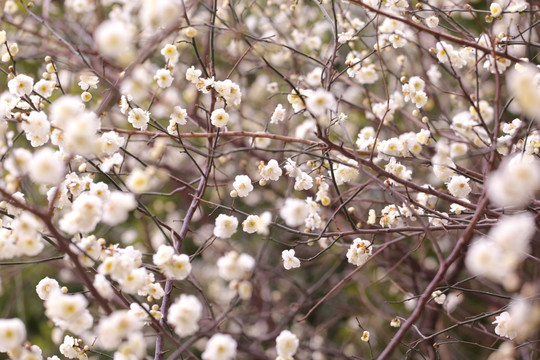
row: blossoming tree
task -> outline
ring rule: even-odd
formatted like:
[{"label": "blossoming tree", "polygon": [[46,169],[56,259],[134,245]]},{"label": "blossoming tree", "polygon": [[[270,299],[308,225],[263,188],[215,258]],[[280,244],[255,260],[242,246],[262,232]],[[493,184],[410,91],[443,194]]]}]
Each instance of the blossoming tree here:
[{"label": "blossoming tree", "polygon": [[531,359],[539,357],[540,300],[538,231],[540,176],[540,91],[538,3],[519,0],[465,2],[444,0],[270,0],[65,0],[4,1],[0,26],[0,165],[1,226],[0,233],[0,351],[12,359],[192,359],[215,360],[248,359]]}]

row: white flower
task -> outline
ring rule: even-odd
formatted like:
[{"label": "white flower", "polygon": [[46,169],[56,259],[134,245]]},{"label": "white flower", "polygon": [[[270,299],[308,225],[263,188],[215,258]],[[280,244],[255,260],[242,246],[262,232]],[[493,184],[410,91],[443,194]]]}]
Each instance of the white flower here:
[{"label": "white flower", "polygon": [[128,118],[128,122],[132,124],[134,128],[136,128],[144,131],[145,130],[147,129],[147,125],[149,121],[150,117],[150,113],[139,108],[137,108],[129,111]]},{"label": "white flower", "polygon": [[67,322],[73,321],[82,316],[86,309],[88,302],[83,294],[66,294],[55,292],[53,296],[48,296],[44,303],[47,316],[54,321],[55,319]]},{"label": "white flower", "polygon": [[179,298],[170,306],[167,319],[168,323],[172,325],[177,335],[181,337],[192,335],[199,329],[198,322],[201,317],[203,308],[202,305],[196,296],[192,295],[181,294]]},{"label": "white flower", "polygon": [[266,137],[256,137],[254,138],[253,139],[253,146],[264,149],[268,147],[270,144],[272,140],[270,138]]},{"label": "white flower", "polygon": [[137,202],[134,195],[131,193],[119,191],[112,191],[106,200],[103,205],[103,214],[102,221],[107,224],[113,226],[121,223],[127,220],[129,215],[129,212],[137,207]]},{"label": "white flower", "polygon": [[58,159],[55,152],[49,148],[42,148],[34,153],[29,173],[31,180],[39,184],[54,185],[59,184],[64,176],[65,165],[62,161]]},{"label": "white flower", "polygon": [[243,280],[238,283],[238,289],[237,287],[239,297],[243,300],[248,300],[251,298],[252,294],[253,288],[251,284],[248,280]]},{"label": "white flower", "polygon": [[368,218],[367,223],[372,225],[375,224],[376,220],[376,213],[374,209],[370,209],[368,213]]},{"label": "white flower", "polygon": [[431,296],[437,304],[444,304],[444,303],[446,299],[446,295],[441,292],[440,290],[435,290],[431,295]]},{"label": "white flower", "polygon": [[367,66],[363,66],[355,75],[356,80],[361,84],[371,84],[375,83],[378,79],[378,75],[376,71],[376,66],[373,64],[371,64]]},{"label": "white flower", "polygon": [[521,0],[516,0],[518,1],[511,1],[507,9],[508,12],[522,12],[526,10],[528,8],[529,4],[525,1]]},{"label": "white flower", "polygon": [[286,163],[284,166],[286,173],[289,177],[295,177],[299,175],[301,170],[300,169],[296,164],[297,163],[290,158],[289,157],[286,161]]},{"label": "white flower", "polygon": [[418,133],[416,135],[416,139],[420,145],[428,145],[430,141],[430,138],[431,134],[429,130],[423,129]]},{"label": "white flower", "polygon": [[213,111],[211,115],[211,124],[219,128],[226,126],[229,120],[229,115],[224,109],[220,108]]},{"label": "white flower", "polygon": [[146,191],[150,188],[150,173],[139,168],[136,168],[130,173],[126,179],[126,184],[129,189],[133,192],[137,194],[142,193]]},{"label": "white flower", "polygon": [[279,166],[278,162],[276,160],[272,159],[267,163],[269,164],[265,165],[261,161],[261,165],[259,167],[259,173],[264,180],[271,180],[275,181],[279,180],[279,179],[282,174],[282,170]]},{"label": "white flower", "polygon": [[283,104],[278,104],[275,109],[271,117],[271,124],[276,124],[284,120],[286,112],[282,105]]},{"label": "white flower", "polygon": [[496,171],[489,174],[486,183],[488,196],[493,203],[498,206],[523,206],[527,204],[540,187],[540,162],[532,156],[526,156],[517,155],[510,159],[506,158]]},{"label": "white flower", "polygon": [[67,153],[75,155],[89,155],[94,153],[96,149],[97,139],[97,133],[101,127],[100,120],[95,113],[87,111],[79,114],[74,118],[64,123],[62,130],[64,132],[59,136],[55,137],[55,133],[53,133],[52,142],[57,145]]},{"label": "white flower", "polygon": [[460,56],[459,51],[454,50],[453,46],[443,41],[436,43],[437,57],[440,63],[447,63],[450,59],[451,65],[459,69],[466,65],[466,60]]},{"label": "white flower", "polygon": [[387,140],[379,141],[377,145],[377,151],[385,155],[392,156],[402,156],[403,150],[403,143],[397,138],[394,137]]},{"label": "white flower", "polygon": [[73,11],[77,13],[89,13],[94,11],[95,7],[95,5],[93,1],[80,0],[66,0],[65,3],[66,8]]},{"label": "white flower", "polygon": [[125,115],[129,108],[129,102],[133,100],[132,96],[130,95],[122,95],[119,104],[120,112]]},{"label": "white flower", "polygon": [[307,190],[311,189],[313,186],[313,178],[308,174],[304,172],[300,172],[300,173],[295,179],[294,189],[298,191]]},{"label": "white flower", "polygon": [[493,2],[490,6],[491,17],[496,18],[501,15],[503,10],[500,4]]},{"label": "white flower", "polygon": [[229,79],[222,81],[215,81],[212,86],[218,93],[223,99],[227,105],[238,106],[241,102],[241,98],[242,94],[239,85],[234,83]]},{"label": "white flower", "polygon": [[118,169],[123,162],[123,156],[118,153],[114,153],[114,154],[104,159],[102,163],[98,165],[99,169],[105,173],[109,173],[112,169]]},{"label": "white flower", "polygon": [[233,184],[233,186],[237,193],[237,196],[242,197],[247,197],[249,193],[253,190],[253,186],[251,183],[251,179],[246,175],[237,175]]},{"label": "white flower", "polygon": [[218,269],[220,277],[227,281],[236,280],[241,280],[252,271],[255,265],[255,259],[248,254],[243,253],[239,254],[235,251],[229,251],[223,256],[218,259],[217,264]]},{"label": "white flower", "polygon": [[[455,203],[454,203],[450,205],[450,211],[455,214],[457,215],[461,215],[463,211],[464,211],[468,208],[465,208],[465,207]],[[469,202],[469,200],[465,199],[461,199],[461,200]]]},{"label": "white flower", "polygon": [[289,250],[283,250],[282,253],[283,265],[286,270],[289,270],[293,268],[297,268],[301,266],[300,260],[296,257],[295,256],[295,252],[294,248]]},{"label": "white flower", "polygon": [[10,93],[16,96],[21,97],[31,94],[33,89],[34,82],[33,78],[23,74],[19,74],[8,82],[8,86]]},{"label": "white flower", "polygon": [[188,27],[183,30],[185,36],[191,38],[195,37],[197,35],[198,31],[197,29],[191,26]]},{"label": "white flower", "polygon": [[114,291],[111,284],[106,278],[106,277],[101,274],[96,274],[94,278],[93,285],[101,296],[105,298],[111,300],[114,295]]},{"label": "white flower", "polygon": [[26,338],[26,331],[24,323],[18,318],[11,319],[0,319],[0,352],[7,352],[16,349],[22,345]]},{"label": "white flower", "polygon": [[98,26],[94,32],[94,36],[95,42],[99,50],[103,55],[114,58],[119,58],[129,51],[134,41],[134,33],[132,27],[118,20],[105,20]]},{"label": "white flower", "polygon": [[460,292],[454,291],[449,293],[443,305],[444,310],[446,310],[449,314],[453,312],[464,299],[464,294]]},{"label": "white flower", "polygon": [[500,336],[506,337],[512,340],[517,336],[517,330],[515,326],[519,324],[514,324],[511,317],[509,313],[505,311],[499,315],[493,323],[497,325],[495,329],[495,333]]},{"label": "white flower", "polygon": [[76,342],[75,338],[72,337],[68,335],[66,335],[63,342],[60,346],[59,349],[61,354],[70,359],[75,359],[79,358],[78,345]]},{"label": "white flower", "polygon": [[267,211],[266,211],[259,216],[259,218],[257,226],[257,233],[263,235],[268,235],[269,231],[269,225],[271,224],[272,220],[272,216],[271,212]]},{"label": "white flower", "polygon": [[42,145],[46,143],[49,139],[50,128],[50,124],[45,113],[41,111],[40,112],[32,111],[21,125],[22,129],[25,131],[26,138],[31,142],[32,147],[37,147]]},{"label": "white flower", "polygon": [[[302,102],[302,97],[295,91],[297,90],[292,90],[292,91],[287,97],[288,102],[293,106],[293,108],[294,112],[298,112],[304,109],[305,107],[303,100]],[[299,89],[299,93],[302,95],[307,95],[307,91],[302,89]]]},{"label": "white flower", "polygon": [[363,331],[362,335],[361,340],[365,342],[368,342],[370,338],[370,332],[366,330],[367,331]]},{"label": "white flower", "polygon": [[99,82],[99,77],[91,73],[84,73],[79,76],[80,81],[78,84],[83,91],[87,91],[91,88],[93,89],[97,89],[97,86]]},{"label": "white flower", "polygon": [[234,216],[228,216],[224,214],[220,214],[216,219],[213,234],[214,232],[214,236],[224,238],[230,238],[236,231],[238,224],[238,219]]},{"label": "white flower", "polygon": [[[118,350],[114,354],[114,360],[123,360],[140,359],[144,359],[147,351],[146,346],[145,336],[141,332],[137,331],[138,332],[129,333],[124,341],[119,345]],[[153,316],[158,320],[159,320],[159,316]],[[150,310],[151,314],[154,310]]]},{"label": "white flower", "polygon": [[466,198],[471,191],[471,188],[468,183],[470,179],[464,176],[460,175],[458,176],[453,176],[447,186],[448,189],[452,195],[458,198]]},{"label": "white flower", "polygon": [[186,70],[186,79],[191,82],[195,84],[197,83],[201,75],[202,75],[202,71],[197,69],[196,70],[194,66],[192,66]]},{"label": "white flower", "polygon": [[[349,159],[347,162],[348,165],[340,164],[334,169],[333,173],[337,185],[341,185],[349,182],[353,180],[357,176],[359,172],[357,168],[358,164],[355,160]],[[332,178],[332,175],[330,171],[329,177]]]},{"label": "white flower", "polygon": [[57,281],[48,277],[45,277],[40,281],[36,287],[36,291],[40,299],[45,300],[53,293],[60,291],[60,287]]},{"label": "white flower", "polygon": [[417,108],[421,108],[427,103],[428,99],[428,98],[425,92],[423,91],[418,91],[411,97],[411,101],[415,104]]},{"label": "white flower", "polygon": [[49,98],[52,94],[54,90],[56,87],[56,82],[48,80],[42,79],[41,78],[34,86],[34,91],[45,98]]},{"label": "white flower", "polygon": [[237,343],[230,335],[217,333],[218,334],[213,335],[207,343],[204,351],[202,354],[202,360],[232,360],[236,357],[236,353]]},{"label": "white flower", "polygon": [[192,266],[189,260],[189,256],[185,254],[178,255],[173,255],[170,261],[160,267],[160,268],[167,277],[173,279],[182,280],[188,277],[191,272]]},{"label": "white flower", "polygon": [[467,268],[471,274],[485,276],[493,280],[498,280],[511,271],[503,262],[503,255],[500,248],[492,246],[492,242],[486,239],[479,239],[474,242],[469,249],[465,261]]},{"label": "white flower", "polygon": [[12,151],[10,156],[5,160],[4,166],[12,175],[17,176],[23,175],[27,174],[30,168],[32,159],[32,153],[24,148],[16,148],[12,150]]},{"label": "white flower", "polygon": [[160,53],[164,56],[165,60],[174,63],[178,61],[179,55],[178,51],[175,45],[171,44],[167,44],[161,49]]},{"label": "white flower", "polygon": [[[412,171],[406,168],[405,166],[398,162],[396,160],[393,156],[385,167],[385,171],[386,171],[402,179],[406,180],[410,180],[412,175]],[[387,180],[390,184],[395,185],[399,185],[394,180],[390,179]]]},{"label": "white flower", "polygon": [[198,78],[198,79],[195,85],[196,85],[197,90],[205,94],[210,92],[212,90],[214,83],[214,77],[210,77],[212,78]]},{"label": "white flower", "polygon": [[91,93],[86,91],[82,93],[81,94],[81,99],[83,102],[87,102],[91,101],[92,97]]},{"label": "white flower", "polygon": [[118,310],[106,317],[103,316],[96,329],[97,340],[103,349],[112,350],[118,347],[122,340],[130,334],[135,332],[142,328],[144,322],[135,317],[126,310]]},{"label": "white flower", "polygon": [[306,105],[308,110],[316,116],[320,116],[326,114],[326,110],[335,110],[336,101],[333,95],[323,89],[319,89],[307,96]]},{"label": "white flower", "polygon": [[290,227],[295,227],[299,226],[303,224],[305,219],[308,215],[308,209],[306,203],[302,199],[287,198],[284,205],[280,208],[280,214],[281,218],[285,221],[286,225]]},{"label": "white flower", "polygon": [[506,257],[506,262],[514,263],[517,267],[521,260],[525,258],[529,252],[530,248],[530,240],[533,239],[535,232],[535,220],[531,213],[526,212],[509,216],[501,216],[496,225],[492,227],[488,234],[488,238],[501,248]]},{"label": "white flower", "polygon": [[498,223],[491,229],[487,236],[474,241],[467,253],[465,263],[469,271],[474,275],[481,275],[504,285],[510,283],[515,276],[514,272],[529,251],[529,243],[535,232],[535,225],[533,217],[528,213],[524,213],[510,216],[504,216],[500,218]]},{"label": "white flower", "polygon": [[100,198],[89,193],[83,193],[77,197],[73,203],[72,210],[64,215],[59,222],[60,228],[64,231],[70,234],[74,234],[78,232],[88,233],[94,230],[98,222],[100,221],[102,213],[102,202]]},{"label": "white flower", "polygon": [[169,123],[167,130],[170,134],[175,134],[178,130],[178,126],[176,125],[185,125],[187,122],[187,111],[181,107],[179,106],[175,106],[172,113],[171,112]]},{"label": "white flower", "polygon": [[243,231],[249,233],[253,233],[258,232],[262,224],[262,220],[259,216],[255,215],[249,215],[242,223]]},{"label": "white flower", "polygon": [[392,44],[393,48],[399,48],[403,47],[407,44],[407,40],[404,38],[404,34],[400,31],[396,29],[395,33],[391,34],[389,38],[390,43]]},{"label": "white flower", "polygon": [[[338,42],[341,44],[347,43],[347,42],[352,40],[354,37],[354,29],[350,29],[346,32],[343,32],[338,34]],[[311,85],[314,86],[316,85]]]},{"label": "white flower", "polygon": [[425,19],[426,25],[430,28],[436,28],[439,24],[439,19],[437,16],[433,15]]},{"label": "white flower", "polygon": [[280,356],[285,359],[293,357],[297,351],[299,344],[299,340],[297,336],[288,330],[283,330],[276,339],[276,348],[278,356]]},{"label": "white flower", "polygon": [[154,79],[157,83],[160,88],[166,88],[170,87],[174,79],[173,78],[171,72],[167,69],[159,69],[156,73],[154,77]]},{"label": "white flower", "polygon": [[15,233],[11,234],[16,238],[17,245],[17,249],[20,255],[31,256],[35,256],[41,253],[44,247],[44,245],[40,234],[38,233],[33,234],[24,236],[24,235],[20,236]]},{"label": "white flower", "polygon": [[76,96],[70,95],[64,95],[55,100],[51,105],[50,110],[49,116],[51,121],[51,124],[64,130],[70,121],[78,116],[84,111],[85,107],[80,98]]},{"label": "white flower", "polygon": [[171,246],[161,244],[156,253],[153,256],[153,263],[157,266],[161,266],[165,264],[171,260],[173,255],[175,254],[174,248]]},{"label": "white flower", "polygon": [[353,242],[348,250],[346,255],[349,263],[358,266],[363,265],[368,259],[372,253],[372,247],[370,241],[359,239],[361,238],[355,238]]},{"label": "white flower", "polygon": [[455,164],[450,157],[446,156],[435,155],[432,159],[433,169],[434,175],[442,181],[448,181],[455,174],[454,167],[455,169]]}]

